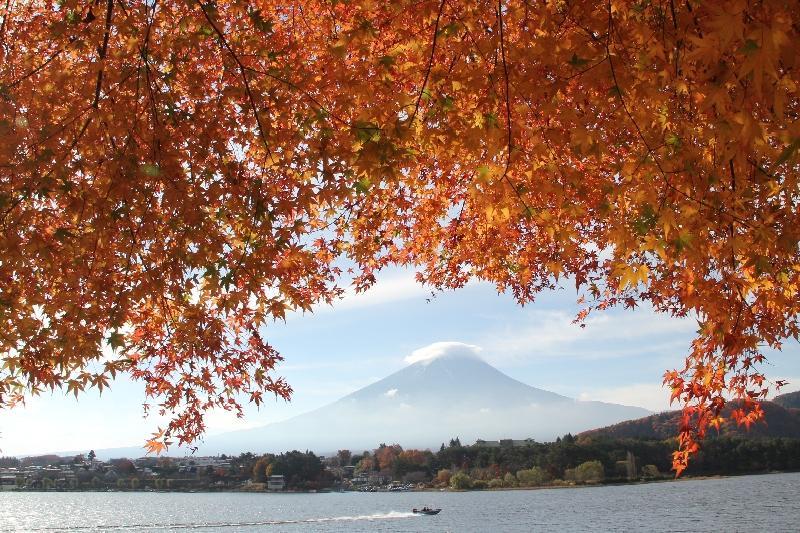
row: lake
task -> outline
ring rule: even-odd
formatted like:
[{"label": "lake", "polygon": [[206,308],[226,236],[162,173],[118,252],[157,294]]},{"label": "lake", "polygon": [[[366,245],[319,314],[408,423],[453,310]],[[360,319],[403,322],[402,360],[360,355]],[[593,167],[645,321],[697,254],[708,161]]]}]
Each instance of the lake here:
[{"label": "lake", "polygon": [[[210,531],[320,532],[345,531],[425,532],[470,531],[514,532],[545,531],[757,531],[776,532],[800,530],[800,473],[793,473],[628,485],[557,489],[469,492],[277,494],[232,493],[0,492],[0,531],[168,531],[177,530]],[[409,510],[425,505],[443,508],[438,516],[414,516]]]}]

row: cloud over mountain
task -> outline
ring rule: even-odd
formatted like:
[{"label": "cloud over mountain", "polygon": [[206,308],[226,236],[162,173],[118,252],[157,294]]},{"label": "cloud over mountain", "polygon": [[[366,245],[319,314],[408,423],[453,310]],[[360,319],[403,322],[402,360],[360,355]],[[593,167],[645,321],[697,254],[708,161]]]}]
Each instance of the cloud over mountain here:
[{"label": "cloud over mountain", "polygon": [[442,358],[471,358],[480,359],[479,354],[482,350],[479,346],[458,342],[448,341],[446,342],[436,342],[421,348],[415,350],[408,356],[404,359],[406,363],[411,364],[419,363],[428,364],[434,360]]}]

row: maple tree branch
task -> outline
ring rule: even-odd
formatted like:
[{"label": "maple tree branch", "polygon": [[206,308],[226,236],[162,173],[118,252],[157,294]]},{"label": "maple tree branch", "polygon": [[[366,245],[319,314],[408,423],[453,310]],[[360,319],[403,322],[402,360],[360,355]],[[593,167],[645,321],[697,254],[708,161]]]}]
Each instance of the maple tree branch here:
[{"label": "maple tree branch", "polygon": [[673,25],[674,29],[677,30],[678,28],[677,20],[676,11],[674,3],[674,0],[670,0],[670,8]]},{"label": "maple tree branch", "polygon": [[[39,144],[43,144],[60,134],[70,125],[79,119],[86,113],[93,109],[93,105],[90,104],[85,106],[72,117],[61,122],[61,126],[44,137],[39,140]],[[132,77],[136,70],[131,69],[129,73],[124,76],[120,81],[106,91],[106,98],[119,88]]]},{"label": "maple tree branch", "polygon": [[[728,160],[731,179],[731,192],[735,197],[737,184],[733,158]],[[731,268],[735,273],[737,266],[737,262],[735,253],[735,249],[731,247]],[[736,233],[735,220],[731,220],[729,229],[731,241],[733,239]]]},{"label": "maple tree branch", "polygon": [[[103,75],[103,65],[107,51],[110,34],[110,29],[113,12],[114,0],[108,0],[105,23],[105,30],[103,42],[98,54],[101,64],[96,83],[94,98],[92,103],[89,109],[97,109],[99,104]],[[93,118],[93,115],[89,115],[78,133],[64,154],[60,163],[64,162],[77,145],[87,130]],[[13,84],[12,87],[41,70],[61,53],[64,52],[62,48],[41,65]],[[19,197],[3,215],[0,219],[0,223],[4,223],[6,216],[22,202],[23,197]],[[55,166],[44,176],[47,177],[55,170]],[[75,119],[83,114],[80,112]],[[73,38],[69,40],[72,42]]]},{"label": "maple tree branch", "polygon": [[[78,143],[86,131],[91,120],[91,115],[84,123],[78,134],[65,152],[62,158],[41,178],[36,182],[39,183],[51,175],[57,166],[65,162],[69,155]],[[17,197],[5,211],[0,219],[0,225],[4,226],[7,217],[12,212],[25,200],[30,197],[28,194],[22,194]]]},{"label": "maple tree branch", "polygon": [[446,0],[442,0],[440,4],[438,13],[436,18],[430,55],[423,83],[417,98],[413,112],[408,122],[411,126],[418,112],[419,106],[423,95],[432,69],[435,53],[439,30],[439,26],[440,20]]},{"label": "maple tree branch", "polygon": [[[498,11],[497,15],[499,19],[500,31],[501,38],[500,39],[502,61],[504,72],[506,113],[507,115],[507,152],[506,164],[503,175],[500,179],[507,181],[528,213],[531,210],[522,195],[522,190],[512,181],[508,175],[510,167],[511,148],[513,145],[512,140],[510,102],[510,87],[515,87],[509,76],[505,57],[504,42],[504,33],[502,21],[501,6],[500,0],[498,2]],[[466,34],[472,42],[476,51],[481,58],[487,65],[491,63],[487,56],[480,47],[472,32],[467,27]],[[499,98],[499,92],[494,88],[494,84],[489,85],[493,93]],[[523,100],[528,107],[531,107],[529,102]],[[463,20],[456,15],[456,19],[460,21]]]},{"label": "maple tree branch", "polygon": [[682,44],[682,39],[678,38],[678,26],[675,6],[674,4],[674,0],[670,0],[670,8],[673,25],[675,32],[675,39],[674,52],[675,56],[674,60],[675,64],[675,75],[676,79],[679,75],[680,71],[679,65],[680,51]]},{"label": "maple tree branch", "polygon": [[[491,62],[486,53],[481,48],[475,36],[466,25],[463,18],[456,13],[451,15],[465,26],[464,33],[469,39],[472,42],[474,49],[486,65],[490,65]],[[489,87],[493,94],[499,98],[500,96],[493,83],[489,85]]]},{"label": "maple tree branch", "polygon": [[144,56],[144,66],[147,89],[153,119],[156,126],[160,126],[160,122],[157,108],[157,104],[154,91],[153,90],[153,82],[151,78],[151,70],[148,57]]},{"label": "maple tree branch", "polygon": [[606,57],[602,58],[595,63],[569,76],[563,77],[558,77],[564,81],[569,81],[585,74],[603,64],[606,62]]},{"label": "maple tree branch", "polygon": [[300,92],[317,107],[318,110],[322,111],[340,123],[351,127],[355,127],[351,122],[338,116],[325,107],[323,104],[310,93],[293,82],[275,75],[275,74],[252,67],[245,66],[246,70],[266,76],[287,86]]},{"label": "maple tree branch", "polygon": [[[684,371],[665,376],[686,409],[675,467],[680,471],[722,403],[726,376],[732,374],[731,396],[760,399],[763,378],[736,359],[764,342],[773,347],[799,331],[798,304],[788,292],[797,284],[797,251],[791,244],[796,212],[793,168],[796,143],[785,136],[798,110],[788,91],[799,23],[790,3],[751,3],[732,20],[696,0],[661,0],[647,4],[613,1],[613,18],[605,19],[606,4],[491,1],[461,4],[444,0],[410,0],[397,10],[393,3],[354,0],[345,9],[331,2],[277,4],[276,31],[251,31],[247,10],[267,2],[200,0],[204,12],[175,0],[68,0],[61,10],[46,2],[0,0],[0,60],[6,103],[14,125],[0,131],[0,173],[10,177],[0,198],[0,229],[20,236],[1,260],[11,266],[14,320],[0,335],[2,347],[21,347],[22,371],[0,372],[0,404],[60,385],[70,393],[107,385],[90,372],[106,342],[126,349],[104,365],[109,376],[119,369],[146,383],[146,394],[175,415],[161,438],[191,439],[203,430],[202,410],[214,405],[238,408],[233,393],[250,391],[253,368],[272,369],[256,327],[340,294],[338,259],[344,255],[357,264],[356,288],[373,285],[375,272],[393,263],[423,268],[422,280],[440,289],[461,286],[471,277],[490,279],[524,304],[564,271],[594,300],[585,311],[650,301],[657,311],[685,317],[694,311],[709,328],[700,332]],[[270,185],[255,188],[252,199],[278,208],[267,221],[259,205],[247,203],[247,188],[260,172],[270,174]],[[472,165],[491,163],[493,191],[476,185]],[[287,386],[256,374],[253,388],[288,395]],[[756,36],[773,17],[773,48],[767,34],[739,49],[738,34]],[[381,126],[355,119],[397,122],[401,130],[373,139]],[[499,222],[488,210],[486,225],[478,207],[516,207]],[[353,184],[352,169],[378,182],[367,191]],[[157,176],[136,165],[153,157],[164,171]],[[267,170],[268,152],[261,146],[266,135],[279,165]],[[202,287],[203,302],[184,299],[189,285]],[[440,115],[438,101],[452,80],[457,85]],[[703,49],[716,44],[731,65],[716,65],[716,55]],[[515,194],[541,212],[520,215]],[[666,254],[655,254],[641,239],[655,236]],[[340,55],[331,35],[356,45]],[[351,141],[359,132],[370,132],[371,147]],[[753,89],[765,74],[769,83],[764,95]],[[690,42],[702,29],[711,35],[705,43]],[[655,218],[641,211],[644,201],[655,204]],[[613,245],[620,251],[605,259],[598,251]],[[714,127],[741,118],[744,128]],[[751,223],[753,231],[730,218],[728,212]],[[718,91],[721,78],[729,78],[731,91]],[[194,279],[207,265],[208,283]],[[45,295],[44,313],[31,309]],[[735,418],[754,422],[741,408]],[[275,250],[257,253],[259,241]],[[111,1],[113,19],[102,22]],[[130,334],[109,330],[132,325]],[[700,109],[699,93],[711,107]]]},{"label": "maple tree branch", "polygon": [[613,19],[611,7],[611,2],[607,2],[608,22],[608,32],[605,46],[606,50],[606,55],[617,94],[620,100],[625,113],[633,125],[641,141],[647,150],[647,155],[652,156],[654,162],[666,186],[687,199],[714,211],[726,215],[739,222],[749,227],[753,227],[748,222],[728,212],[723,208],[719,207],[715,207],[700,199],[696,198],[674,186],[669,180],[657,155],[649,144],[637,122],[633,116],[623,96],[621,88],[619,84],[610,49],[610,44],[613,26]]},{"label": "maple tree branch", "polygon": [[[66,161],[70,154],[75,148],[86,131],[91,121],[91,115],[84,123],[79,132],[64,152],[61,158],[53,164],[49,170],[36,180],[37,187],[44,180],[50,177],[56,169]],[[86,113],[93,109],[93,106],[89,105],[79,111],[71,118],[62,124],[61,127],[38,141],[42,144],[62,133],[69,126],[74,123]],[[23,194],[18,196],[0,216],[0,227],[5,226],[7,217],[29,196]],[[124,84],[129,79],[130,79],[135,71],[132,70],[110,90],[105,94],[107,96]]]},{"label": "maple tree branch", "polygon": [[0,47],[5,47],[5,35],[7,26],[7,22],[11,12],[11,0],[6,0],[5,7],[3,13],[3,19],[0,25]]},{"label": "maple tree branch", "polygon": [[152,158],[156,163],[160,162],[161,146],[160,140],[155,138],[157,129],[160,129],[161,125],[156,98],[156,94],[153,88],[153,81],[151,78],[151,70],[149,58],[149,49],[150,39],[157,9],[158,0],[154,0],[151,11],[148,15],[148,22],[143,44],[141,48],[141,57],[144,67],[144,72],[148,98],[150,105],[150,113],[154,124],[152,146]]},{"label": "maple tree branch", "polygon": [[526,213],[530,213],[530,208],[524,199],[519,188],[511,179],[509,175],[509,170],[511,166],[511,161],[513,147],[514,149],[511,119],[510,84],[508,66],[506,57],[505,46],[505,39],[502,8],[502,0],[498,0],[498,6],[497,10],[499,26],[499,33],[501,56],[504,75],[505,91],[506,124],[507,136],[507,146],[506,163],[502,178],[508,182],[525,208]]},{"label": "maple tree branch", "polygon": [[[12,89],[16,87],[21,83],[27,79],[35,75],[41,71],[45,68],[55,59],[64,52],[65,48],[61,48],[55,52],[49,57],[41,64],[33,69],[29,72],[17,80],[11,83],[7,87],[8,89]],[[71,43],[75,40],[75,36],[69,38],[69,43]]]},{"label": "maple tree branch", "polygon": [[[507,125],[509,138],[508,145],[511,146],[510,127],[511,129],[511,116],[509,98],[510,93],[509,88],[512,87],[516,90],[518,90],[508,75],[508,68],[505,61],[505,50],[501,50],[503,57],[503,67],[505,75],[506,91],[506,109],[508,121]],[[508,157],[506,160],[506,168],[501,179],[505,179],[509,183],[525,209],[529,213],[531,209],[522,196],[522,192],[511,180],[508,176],[508,172],[510,165],[511,150],[509,149]],[[472,32],[467,27],[466,34],[470,39],[481,58],[487,65],[491,63],[489,59],[480,47]],[[499,97],[498,93],[493,82],[490,86],[493,93]],[[531,109],[531,103],[524,99],[523,100],[526,106]],[[553,151],[546,139],[544,141],[551,153]],[[558,170],[563,179],[564,173],[559,165]],[[501,47],[505,46],[502,36],[500,42]],[[462,19],[456,14],[456,20],[462,21]]]},{"label": "maple tree branch", "polygon": [[107,0],[107,5],[105,23],[105,29],[102,46],[99,51],[99,55],[100,69],[97,76],[94,99],[92,105],[93,108],[97,109],[99,104],[101,90],[104,72],[104,64],[107,53],[110,36],[110,32],[114,6],[114,0]]},{"label": "maple tree branch", "polygon": [[513,142],[511,120],[510,93],[509,84],[509,75],[505,49],[504,28],[502,10],[502,0],[498,0],[498,15],[499,27],[500,47],[504,74],[505,90],[505,100],[507,135],[507,161],[506,170],[510,165],[511,151],[513,147]]},{"label": "maple tree branch", "polygon": [[194,0],[200,8],[204,16],[218,36],[223,46],[229,53],[237,65],[240,71],[248,101],[256,120],[260,136],[268,155],[272,158],[274,157],[270,148],[261,118],[257,108],[247,75],[247,69],[242,62],[229,43],[225,36],[208,13],[200,0]]},{"label": "maple tree branch", "polygon": [[704,36],[702,31],[700,27],[697,15],[694,11],[689,0],[686,0],[685,3],[688,13],[692,14],[693,24],[694,25],[699,37],[702,39]]}]

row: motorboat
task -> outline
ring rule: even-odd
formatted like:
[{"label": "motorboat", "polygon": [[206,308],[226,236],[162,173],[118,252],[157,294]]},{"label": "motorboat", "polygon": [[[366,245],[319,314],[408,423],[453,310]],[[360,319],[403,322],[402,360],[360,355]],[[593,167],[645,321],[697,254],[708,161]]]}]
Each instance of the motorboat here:
[{"label": "motorboat", "polygon": [[434,509],[430,508],[426,506],[420,509],[415,508],[411,510],[415,514],[433,515],[437,515],[441,510],[440,508]]}]

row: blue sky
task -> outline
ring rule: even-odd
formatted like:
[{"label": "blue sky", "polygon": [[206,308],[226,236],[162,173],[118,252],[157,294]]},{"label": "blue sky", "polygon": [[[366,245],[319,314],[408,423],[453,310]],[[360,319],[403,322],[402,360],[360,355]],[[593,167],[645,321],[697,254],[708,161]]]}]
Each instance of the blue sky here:
[{"label": "blue sky", "polygon": [[[384,273],[375,287],[361,295],[349,294],[333,307],[320,307],[312,314],[295,314],[269,328],[268,340],[286,357],[278,372],[296,389],[291,403],[267,401],[260,409],[247,408],[244,421],[222,411],[209,414],[209,434],[256,426],[284,419],[320,407],[404,367],[406,357],[417,349],[441,341],[460,342],[480,346],[482,358],[507,374],[527,384],[575,398],[607,401],[644,407],[655,411],[669,408],[667,391],[660,386],[663,372],[680,366],[696,328],[694,321],[673,319],[641,307],[635,311],[617,309],[591,316],[585,329],[571,323],[576,313],[575,290],[568,288],[542,294],[534,304],[520,308],[509,295],[498,295],[492,285],[476,282],[459,291],[440,293],[428,302],[430,292],[415,282],[411,270],[391,270]],[[137,445],[159,425],[157,417],[142,418],[142,385],[119,379],[101,396],[94,391],[76,399],[59,392],[31,399],[25,407],[0,412],[0,456]],[[771,379],[787,379],[792,383],[785,390],[800,390],[800,346],[791,340],[780,353],[770,353],[766,373]]]}]

